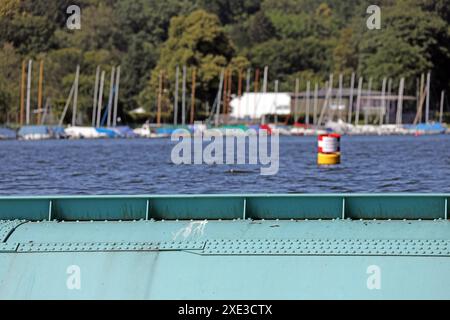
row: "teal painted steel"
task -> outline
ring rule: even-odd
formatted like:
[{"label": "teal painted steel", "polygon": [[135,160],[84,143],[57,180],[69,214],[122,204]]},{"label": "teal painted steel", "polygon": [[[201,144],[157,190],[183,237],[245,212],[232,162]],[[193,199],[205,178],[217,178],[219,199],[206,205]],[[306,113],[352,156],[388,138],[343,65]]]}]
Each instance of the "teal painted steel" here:
[{"label": "teal painted steel", "polygon": [[80,220],[129,220],[146,218],[147,203],[146,199],[136,198],[101,198],[67,198],[49,199],[52,203],[52,207],[51,218],[57,220],[73,221]]},{"label": "teal painted steel", "polygon": [[415,197],[408,196],[380,197],[361,196],[359,197],[352,197],[346,198],[346,216],[355,219],[430,219],[434,219],[445,218],[445,204],[448,199],[444,196],[429,196],[425,197],[421,196]]},{"label": "teal painted steel", "polygon": [[11,252],[11,248],[16,248],[14,251],[21,253],[52,252],[119,252],[123,251],[127,252],[142,251],[186,251],[203,250],[205,245],[205,241],[161,241],[159,242],[81,242],[37,243],[33,242],[25,243],[12,243],[10,248],[6,248],[7,252]]},{"label": "teal painted steel", "polygon": [[156,197],[149,199],[149,205],[150,217],[156,219],[176,220],[177,219],[183,220],[198,219],[222,219],[226,220],[233,219],[242,218],[244,210],[244,198],[237,196],[223,197],[225,196],[211,196],[207,197],[201,196],[193,196],[189,197],[182,197],[170,198],[164,197],[160,198]]},{"label": "teal painted steel", "polygon": [[162,220],[219,219],[225,220],[242,218],[263,219],[334,219],[341,218],[364,219],[444,219],[450,215],[450,209],[448,203],[450,196],[443,194],[418,195],[414,194],[406,195],[391,194],[385,195],[336,195],[220,195],[200,196],[196,195],[176,196],[136,196],[54,197],[0,197],[0,220],[24,219],[32,221],[55,220],[75,221],[80,220],[124,220],[155,219]]},{"label": "teal painted steel", "polygon": [[11,220],[18,219],[15,217],[21,217],[21,219],[30,220],[34,221],[43,220],[48,218],[49,210],[50,203],[48,199],[43,199],[36,197],[32,197],[30,198],[24,198],[20,199],[14,198],[0,198],[0,219],[7,220]]},{"label": "teal painted steel", "polygon": [[12,220],[8,221],[0,221],[0,243],[5,242],[15,229],[20,225],[26,222],[25,220]]},{"label": "teal painted steel", "polygon": [[254,219],[337,219],[342,218],[343,212],[342,203],[343,205],[343,196],[310,196],[306,197],[294,196],[259,196],[249,197],[247,201],[247,217]]},{"label": "teal painted steel", "polygon": [[[213,195],[207,196],[56,197],[18,198],[0,198],[0,239],[0,298],[5,299],[320,299],[450,299],[450,277],[446,276],[450,268],[450,223],[448,219],[448,195]],[[380,270],[380,289],[371,289],[368,285],[373,266]],[[72,266],[79,268],[80,288],[69,288]]]}]

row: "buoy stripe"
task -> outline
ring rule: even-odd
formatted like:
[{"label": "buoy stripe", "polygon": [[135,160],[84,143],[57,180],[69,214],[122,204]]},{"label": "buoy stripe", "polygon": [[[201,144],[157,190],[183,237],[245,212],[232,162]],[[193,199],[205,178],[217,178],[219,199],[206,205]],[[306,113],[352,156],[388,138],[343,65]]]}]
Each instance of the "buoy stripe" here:
[{"label": "buoy stripe", "polygon": [[333,153],[340,152],[340,139],[336,137],[329,135],[325,135],[327,136],[320,136],[318,141],[319,153],[329,154]]}]

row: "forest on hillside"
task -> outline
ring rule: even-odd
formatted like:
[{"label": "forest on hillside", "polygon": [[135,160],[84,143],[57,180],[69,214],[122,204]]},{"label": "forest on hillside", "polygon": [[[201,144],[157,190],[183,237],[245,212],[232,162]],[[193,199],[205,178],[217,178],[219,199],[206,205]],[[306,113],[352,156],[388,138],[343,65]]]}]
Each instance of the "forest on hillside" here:
[{"label": "forest on hillside", "polygon": [[[269,90],[273,89],[274,80],[280,80],[280,90],[293,92],[296,79],[300,79],[301,90],[305,88],[307,80],[316,81],[323,85],[331,73],[343,73],[348,87],[351,73],[355,72],[366,79],[373,78],[373,89],[379,89],[384,77],[393,78],[394,88],[402,77],[406,78],[406,94],[415,95],[417,80],[423,73],[432,72],[432,105],[438,104],[441,90],[450,90],[450,7],[447,0],[375,0],[382,11],[382,26],[380,30],[369,30],[366,24],[368,16],[366,9],[375,1],[355,0],[112,0],[0,0],[0,124],[18,121],[22,62],[33,58],[34,63],[32,82],[32,106],[37,107],[39,62],[44,61],[44,100],[51,98],[52,111],[60,116],[74,79],[77,65],[81,67],[79,102],[83,124],[90,123],[96,69],[99,65],[107,72],[106,89],[112,67],[120,65],[122,72],[120,87],[120,115],[124,122],[133,122],[128,112],[140,107],[146,110],[151,118],[155,117],[161,73],[164,73],[163,121],[171,121],[173,106],[176,67],[186,65],[188,76],[188,96],[192,89],[192,71],[196,71],[196,118],[205,117],[206,103],[212,104],[217,93],[221,71],[226,67],[232,71],[232,92],[237,93],[239,75],[250,69],[253,90],[255,71],[269,65]],[[81,30],[70,30],[66,27],[68,7],[74,3],[81,8]]]}]

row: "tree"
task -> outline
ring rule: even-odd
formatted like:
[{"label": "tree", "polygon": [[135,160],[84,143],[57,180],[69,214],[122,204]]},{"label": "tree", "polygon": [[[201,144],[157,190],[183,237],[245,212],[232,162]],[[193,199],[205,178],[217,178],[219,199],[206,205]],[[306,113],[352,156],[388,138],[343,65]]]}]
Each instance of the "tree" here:
[{"label": "tree", "polygon": [[248,18],[248,16],[253,14],[257,12],[260,8],[261,4],[261,0],[199,0],[199,6],[205,10],[218,16],[222,24],[228,24],[237,23]]},{"label": "tree", "polygon": [[300,40],[289,39],[275,40],[270,40],[254,47],[249,53],[250,60],[255,68],[262,67],[266,65],[270,66],[270,74],[271,78],[277,78],[282,81],[289,75],[302,70],[311,70],[318,73],[327,73],[330,67],[328,58],[329,54],[329,46],[323,42],[311,37]]},{"label": "tree", "polygon": [[140,40],[157,44],[161,43],[167,40],[169,27],[171,18],[178,15],[184,15],[193,11],[195,7],[194,1],[166,0],[165,1],[157,0],[122,0],[116,2],[114,8],[121,31],[125,36],[125,40],[138,34]]},{"label": "tree", "polygon": [[76,30],[72,31],[65,28],[61,29],[56,32],[56,36],[60,45],[66,47],[72,47],[79,48],[85,51],[105,49],[110,51],[126,49],[126,42],[123,34],[122,34],[112,7],[101,2],[96,6],[90,6],[83,10],[82,15],[82,26],[81,30]]},{"label": "tree", "polygon": [[139,93],[144,90],[153,69],[154,69],[157,63],[157,58],[159,54],[158,48],[153,45],[152,43],[145,41],[146,35],[142,33],[139,33],[131,38],[128,51],[123,59],[123,74],[121,88],[122,104],[125,111],[129,111],[138,108],[138,100]]},{"label": "tree", "polygon": [[0,123],[6,122],[7,115],[12,119],[12,112],[16,115],[19,109],[19,98],[20,68],[21,63],[20,58],[15,49],[11,44],[5,44],[0,51]]},{"label": "tree", "polygon": [[274,37],[275,33],[275,29],[270,19],[266,16],[264,12],[261,11],[256,14],[250,18],[248,30],[249,40],[250,38],[251,43],[256,44],[264,42]]},{"label": "tree", "polygon": [[[422,73],[433,70],[434,79],[441,83],[447,79],[446,71],[450,64],[450,49],[448,45],[450,38],[448,26],[440,17],[433,13],[423,11],[420,7],[414,6],[408,1],[399,0],[396,4],[384,10],[382,29],[373,31],[360,27],[366,31],[362,35],[359,44],[360,58],[359,71],[368,77],[372,77],[380,83],[384,76],[392,77],[398,80],[401,77],[406,77],[410,86],[415,86],[416,78]],[[366,21],[360,21],[361,25]]]},{"label": "tree", "polygon": [[[163,71],[168,82],[173,85],[175,82],[175,71],[177,66],[181,67],[185,64],[188,68],[188,88],[191,88],[191,75],[194,68],[196,69],[197,77],[197,91],[199,100],[212,102],[216,96],[219,83],[219,77],[221,70],[229,64],[235,56],[235,50],[230,40],[216,15],[208,13],[203,10],[197,10],[187,16],[174,17],[171,21],[168,40],[163,45],[161,49],[160,58],[155,69],[153,70],[150,85],[141,93],[139,102],[142,107],[146,107],[154,105],[159,84],[160,71]],[[166,109],[171,107],[167,102]]]},{"label": "tree", "polygon": [[3,0],[3,1],[0,5],[0,17],[7,17],[12,15],[17,12],[19,8],[20,2],[19,0]]},{"label": "tree", "polygon": [[358,56],[357,47],[354,42],[353,35],[353,30],[350,28],[345,28],[340,31],[340,36],[335,47],[333,51],[333,55],[334,71],[338,73],[350,74],[357,69],[358,65]]},{"label": "tree", "polygon": [[[377,84],[387,75],[398,81],[401,76],[407,77],[407,89],[415,88],[417,75],[432,70],[433,104],[442,89],[450,89],[450,78],[447,71],[450,67],[450,7],[447,0],[381,0],[382,14],[382,30],[368,30],[366,25],[368,1],[364,0],[154,0],[0,0],[0,100],[1,108],[0,121],[4,120],[5,112],[13,113],[17,111],[21,62],[30,58],[35,61],[32,78],[32,98],[36,96],[38,73],[37,65],[42,58],[45,62],[44,98],[51,98],[54,112],[61,112],[73,81],[77,63],[81,66],[79,105],[86,120],[90,117],[96,66],[100,65],[108,72],[106,82],[109,86],[109,71],[113,65],[122,65],[119,108],[126,112],[139,106],[155,110],[160,70],[164,71],[163,105],[169,121],[172,114],[171,105],[174,99],[175,69],[186,64],[188,68],[187,103],[189,108],[192,72],[196,68],[197,78],[196,88],[198,111],[201,103],[212,103],[216,97],[221,70],[227,67],[233,70],[233,93],[237,85],[237,72],[250,66],[254,69],[269,65],[271,84],[276,77],[284,90],[292,90],[295,79],[300,78],[302,88],[307,79],[323,83],[331,72],[348,74],[355,69],[365,78],[372,77]],[[67,30],[67,7],[73,4],[81,6],[81,30]]]}]

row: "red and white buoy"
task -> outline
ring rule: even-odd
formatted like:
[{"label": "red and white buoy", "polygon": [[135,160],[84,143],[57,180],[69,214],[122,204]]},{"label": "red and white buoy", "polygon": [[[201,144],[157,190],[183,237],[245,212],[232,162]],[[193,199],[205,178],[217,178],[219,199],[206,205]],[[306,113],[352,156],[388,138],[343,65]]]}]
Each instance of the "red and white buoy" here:
[{"label": "red and white buoy", "polygon": [[341,136],[338,134],[326,134],[318,136],[318,165],[333,165],[340,164],[340,144]]}]

